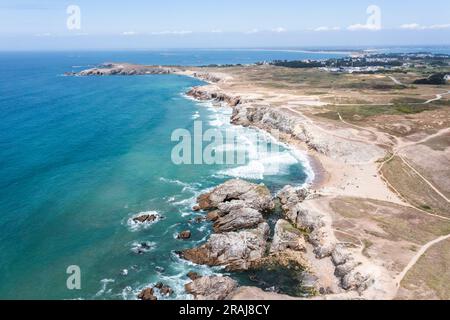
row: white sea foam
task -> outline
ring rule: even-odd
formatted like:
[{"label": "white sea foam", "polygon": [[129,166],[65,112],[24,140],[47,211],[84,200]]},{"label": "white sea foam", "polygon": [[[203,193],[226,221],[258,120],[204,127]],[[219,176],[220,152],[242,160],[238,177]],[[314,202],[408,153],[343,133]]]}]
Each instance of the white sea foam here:
[{"label": "white sea foam", "polygon": [[198,119],[199,117],[200,119],[200,115],[198,111],[194,113],[191,118],[194,120]]},{"label": "white sea foam", "polygon": [[97,297],[101,296],[105,294],[108,294],[112,292],[112,289],[107,289],[108,284],[113,283],[116,281],[113,279],[103,279],[100,281],[101,285],[101,289],[97,292],[95,296]]},{"label": "white sea foam", "polygon": [[[151,226],[155,223],[161,220],[161,215],[156,211],[148,211],[146,212],[141,212],[137,214],[133,214],[132,216],[128,218],[127,223],[127,224],[131,231],[136,232],[134,231],[138,231],[142,229],[146,229]],[[155,216],[155,220],[146,222],[142,222],[144,223],[137,221],[134,219],[143,215],[151,215]]]},{"label": "white sea foam", "polygon": [[193,193],[197,192],[199,187],[201,187],[201,183],[189,183],[183,182],[179,180],[173,179],[169,179],[162,177],[161,177],[158,179],[162,182],[177,185],[183,187],[182,190],[182,192],[188,192]]},{"label": "white sea foam", "polygon": [[138,241],[134,242],[133,242],[131,246],[131,251],[132,251],[137,254],[143,254],[151,251],[155,249],[157,245],[155,242],[145,242],[147,241],[141,242],[136,242]]}]

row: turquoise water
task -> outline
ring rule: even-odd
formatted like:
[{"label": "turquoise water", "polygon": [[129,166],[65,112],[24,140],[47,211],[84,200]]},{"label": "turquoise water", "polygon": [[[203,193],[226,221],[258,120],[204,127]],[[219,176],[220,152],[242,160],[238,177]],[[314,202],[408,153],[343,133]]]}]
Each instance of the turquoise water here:
[{"label": "turquoise water", "polygon": [[[280,151],[269,157],[256,153],[247,165],[175,165],[171,160],[171,151],[176,143],[169,140],[174,129],[183,128],[193,131],[194,120],[203,122],[204,129],[215,128],[225,131],[235,130],[243,139],[258,134],[255,130],[228,125],[230,110],[213,108],[207,103],[200,104],[182,96],[191,87],[202,83],[197,80],[175,75],[153,76],[88,78],[61,76],[66,71],[75,70],[108,61],[128,61],[144,63],[175,64],[241,63],[270,59],[305,57],[306,54],[238,52],[178,52],[134,52],[34,53],[0,54],[0,297],[11,299],[133,299],[138,291],[147,284],[163,281],[176,289],[173,298],[185,298],[182,285],[187,282],[186,272],[196,270],[204,274],[222,271],[192,265],[177,258],[174,251],[201,244],[209,234],[209,224],[190,224],[189,220],[200,214],[190,211],[196,196],[202,191],[233,177],[240,177],[267,184],[274,191],[286,183],[303,184],[308,178],[306,164],[302,155],[280,146]],[[165,218],[145,228],[133,228],[128,219],[142,212],[155,212]],[[66,267],[77,264],[81,269],[81,290],[68,290],[66,286]],[[193,231],[192,239],[186,242],[175,239],[176,233],[188,229]],[[148,251],[142,254],[136,253],[136,244],[148,243]]]}]

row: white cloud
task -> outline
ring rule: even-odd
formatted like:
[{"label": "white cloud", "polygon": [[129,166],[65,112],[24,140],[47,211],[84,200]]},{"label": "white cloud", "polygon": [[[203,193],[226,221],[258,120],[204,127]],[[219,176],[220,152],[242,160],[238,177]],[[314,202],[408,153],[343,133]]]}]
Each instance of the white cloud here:
[{"label": "white cloud", "polygon": [[211,33],[220,33],[224,32],[220,29],[215,29],[211,30]]},{"label": "white cloud", "polygon": [[284,28],[282,27],[278,27],[271,30],[273,32],[280,33],[288,31]]},{"label": "white cloud", "polygon": [[254,34],[260,32],[260,30],[255,28],[255,29],[250,30],[244,33],[249,34]]},{"label": "white cloud", "polygon": [[318,27],[314,29],[311,30],[318,32],[327,31],[337,31],[341,30],[341,28],[336,26],[336,27],[335,27],[322,26]]},{"label": "white cloud", "polygon": [[450,28],[450,24],[441,24],[437,25],[434,25],[428,26],[428,29],[432,29],[434,30],[439,29],[437,30],[444,29],[448,29]]},{"label": "white cloud", "polygon": [[423,27],[416,23],[411,23],[409,24],[404,24],[400,26],[401,29],[414,30],[419,30]]},{"label": "white cloud", "polygon": [[169,31],[165,31],[153,32],[150,34],[154,35],[184,35],[193,33],[192,31],[186,30],[167,30]]},{"label": "white cloud", "polygon": [[124,36],[132,36],[138,34],[134,31],[126,31],[121,34]]},{"label": "white cloud", "polygon": [[375,31],[381,30],[381,27],[375,24],[355,24],[347,27],[347,30],[354,31],[366,30]]},{"label": "white cloud", "polygon": [[419,23],[411,23],[409,24],[404,24],[400,26],[401,29],[408,30],[437,30],[448,29],[450,28],[450,24],[438,24],[426,26],[418,24]]}]

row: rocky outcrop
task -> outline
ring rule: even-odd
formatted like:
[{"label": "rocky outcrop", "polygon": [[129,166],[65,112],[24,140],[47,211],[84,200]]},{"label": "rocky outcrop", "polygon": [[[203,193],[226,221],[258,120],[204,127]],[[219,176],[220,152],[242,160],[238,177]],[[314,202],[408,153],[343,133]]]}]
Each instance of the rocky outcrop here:
[{"label": "rocky outcrop", "polygon": [[359,261],[352,251],[347,248],[344,244],[338,243],[332,230],[331,223],[312,203],[311,195],[303,189],[298,189],[288,186],[278,193],[278,197],[282,206],[286,219],[292,223],[297,227],[308,232],[308,241],[313,247],[315,256],[319,259],[330,258],[335,267],[335,276],[341,281],[341,287],[345,290],[354,290],[360,293],[368,288],[372,282],[372,277],[363,266],[363,262]]},{"label": "rocky outcrop", "polygon": [[155,286],[159,291],[159,293],[163,296],[169,296],[173,294],[173,291],[171,287],[161,282],[158,282]]},{"label": "rocky outcrop", "polygon": [[206,72],[194,72],[193,75],[193,77],[209,82],[214,83],[220,82],[225,76],[221,74]]},{"label": "rocky outcrop", "polygon": [[226,94],[219,89],[215,87],[208,86],[208,89],[205,89],[205,87],[195,87],[188,91],[186,94],[191,97],[198,100],[205,101],[212,101],[220,103],[222,102],[232,107],[239,105],[242,101],[240,97],[231,96]]},{"label": "rocky outcrop", "polygon": [[201,278],[201,276],[196,272],[190,271],[189,273],[188,271],[187,277],[192,280],[194,281],[195,280]]},{"label": "rocky outcrop", "polygon": [[138,75],[161,74],[169,74],[173,73],[177,71],[176,69],[172,68],[157,66],[149,66],[141,65],[125,64],[108,63],[95,68],[84,70],[77,73],[71,72],[65,73],[65,75],[70,76],[109,76],[116,75],[125,76]]},{"label": "rocky outcrop", "polygon": [[279,199],[286,218],[297,227],[306,231],[312,232],[320,229],[324,226],[323,215],[319,212],[308,207],[304,202],[310,195],[308,190],[303,188],[297,189],[290,186],[286,186],[277,195]]},{"label": "rocky outcrop", "polygon": [[156,214],[144,214],[133,218],[133,222],[138,223],[149,223],[154,222],[160,217]]},{"label": "rocky outcrop", "polygon": [[267,241],[269,234],[269,228],[268,224],[264,222],[254,229],[244,230],[237,232],[229,232],[216,234],[212,234],[206,243],[198,248],[188,249],[181,253],[181,257],[198,264],[213,266],[225,266],[227,270],[247,270],[256,264],[264,257],[266,249]]},{"label": "rocky outcrop", "polygon": [[154,289],[152,288],[144,288],[138,295],[138,299],[146,301],[153,301],[157,300],[157,298],[154,294]]},{"label": "rocky outcrop", "polygon": [[277,130],[307,144],[311,149],[335,159],[339,159],[346,162],[353,162],[357,163],[382,158],[385,154],[384,150],[380,147],[357,141],[357,138],[353,139],[340,138],[335,132],[328,132],[312,122],[307,118],[293,112],[288,109],[274,108],[268,105],[264,105],[252,103],[241,103],[233,107],[233,113],[231,119],[232,124],[247,126],[253,126],[261,128],[267,131]]},{"label": "rocky outcrop", "polygon": [[209,276],[207,277],[202,277],[197,279],[192,282],[185,285],[185,289],[187,293],[192,294],[196,300],[225,300],[238,286],[236,281],[228,277]]},{"label": "rocky outcrop", "polygon": [[187,230],[188,231],[184,231],[180,232],[177,236],[177,239],[186,240],[190,238],[191,236],[191,231]]},{"label": "rocky outcrop", "polygon": [[[240,207],[247,207],[262,212],[266,212],[272,210],[274,207],[274,203],[270,191],[266,186],[262,185],[253,184],[243,180],[237,179],[232,179],[219,186],[209,193],[198,196],[198,206],[203,210],[212,210],[219,209],[220,205],[220,210],[223,214],[228,210],[234,209]],[[230,202],[238,200],[242,201],[238,203],[234,202],[229,204],[226,203]],[[237,206],[232,206],[237,204]]]},{"label": "rocky outcrop", "polygon": [[300,231],[292,226],[288,221],[281,219],[277,221],[275,228],[272,243],[270,249],[270,254],[275,254],[280,252],[284,252],[285,250],[290,249],[296,251],[305,251],[306,249],[305,245],[306,245],[304,238]]},{"label": "rocky outcrop", "polygon": [[198,207],[202,210],[209,210],[207,220],[214,221],[214,232],[204,245],[199,247],[186,250],[180,253],[181,257],[198,264],[213,266],[223,266],[228,270],[249,270],[265,257],[270,230],[268,225],[265,221],[262,213],[274,209],[274,203],[270,192],[266,186],[251,183],[238,179],[234,179],[221,184],[210,192],[198,197]]},{"label": "rocky outcrop", "polygon": [[253,209],[249,208],[239,208],[241,209],[232,210],[226,215],[222,217],[218,218],[214,224],[214,231],[217,233],[229,232],[244,229],[250,228],[254,228],[264,221],[264,219],[261,213]]}]

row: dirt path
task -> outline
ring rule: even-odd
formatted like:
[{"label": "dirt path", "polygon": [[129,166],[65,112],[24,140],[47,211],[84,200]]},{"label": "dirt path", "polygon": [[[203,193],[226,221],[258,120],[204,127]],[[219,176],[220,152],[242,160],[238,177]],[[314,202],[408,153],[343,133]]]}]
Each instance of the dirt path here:
[{"label": "dirt path", "polygon": [[436,94],[436,98],[431,99],[426,101],[425,103],[424,101],[424,104],[428,104],[432,102],[437,101],[442,99],[444,95],[446,95],[450,94],[450,90],[446,92],[441,94]]},{"label": "dirt path", "polygon": [[427,179],[423,176],[413,167],[406,161],[403,157],[399,156],[400,159],[415,173],[426,183],[438,194],[444,199],[448,202],[450,202],[450,200],[441,192]]},{"label": "dirt path", "polygon": [[399,288],[403,279],[419,260],[427,251],[429,249],[433,246],[445,240],[450,239],[450,233],[449,235],[443,236],[440,237],[422,246],[415,256],[413,257],[409,263],[403,270],[396,278],[396,282],[397,288]]},{"label": "dirt path", "polygon": [[388,76],[395,84],[400,85],[404,85],[404,84],[392,76]]}]

